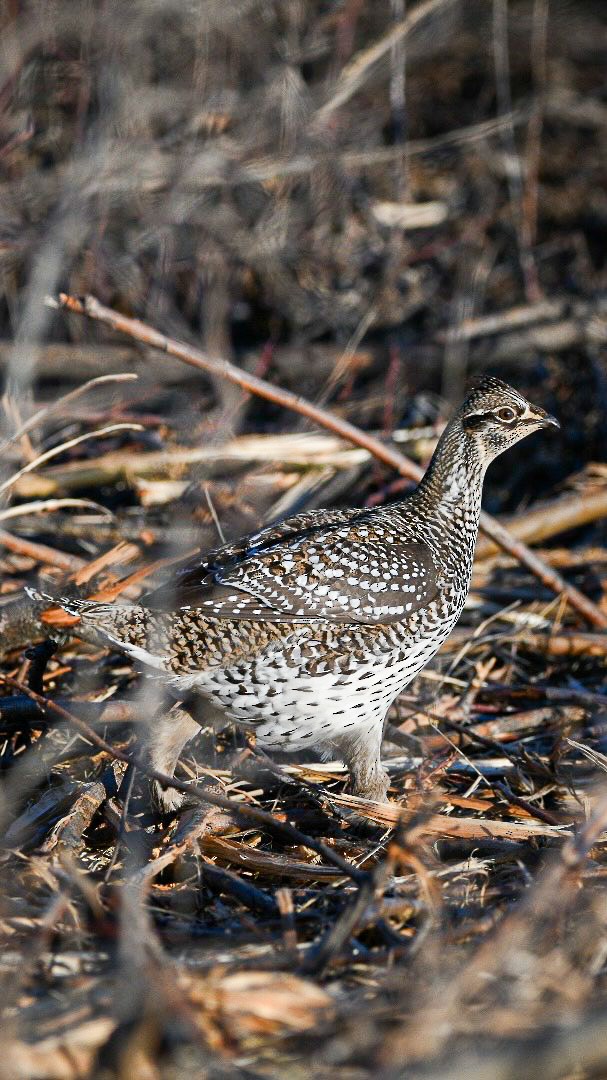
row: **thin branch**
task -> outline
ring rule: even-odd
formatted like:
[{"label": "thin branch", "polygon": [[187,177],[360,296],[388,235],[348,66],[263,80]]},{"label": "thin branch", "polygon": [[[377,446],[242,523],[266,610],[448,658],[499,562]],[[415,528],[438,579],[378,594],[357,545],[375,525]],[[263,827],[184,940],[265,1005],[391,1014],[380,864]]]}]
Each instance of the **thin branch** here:
[{"label": "thin branch", "polygon": [[[226,360],[213,358],[200,350],[174,339],[167,337],[141,321],[127,317],[103,305],[95,297],[78,298],[61,292],[58,299],[47,298],[47,304],[89,317],[148,346],[166,353],[195,368],[224,378],[245,390],[298,413],[320,426],[369,451],[377,459],[409,479],[419,482],[424,471],[403,454],[352,424],[294,393],[274,386],[262,379],[246,372]],[[480,526],[484,533],[535,575],[544,586],[565,597],[570,606],[597,628],[607,630],[607,617],[592,601],[549,566],[523,543],[511,536],[509,532],[487,513],[481,512]]]},{"label": "thin branch", "polygon": [[9,437],[0,444],[0,453],[4,452],[8,447],[17,441],[24,435],[40,425],[50,417],[60,411],[64,414],[66,406],[72,403],[97,386],[109,383],[115,383],[138,380],[138,375],[134,373],[121,373],[99,376],[91,379],[38,411],[26,421]]},{"label": "thin branch", "polygon": [[110,519],[114,518],[113,512],[100,504],[88,499],[72,498],[59,498],[55,499],[38,500],[3,509],[0,513],[0,522],[8,519],[35,514],[49,513],[69,508],[92,510],[98,514]]},{"label": "thin branch", "polygon": [[364,84],[380,62],[384,60],[405,37],[418,26],[441,9],[449,6],[453,0],[427,0],[413,9],[405,18],[395,24],[377,41],[372,46],[362,49],[342,71],[335,90],[331,97],[317,112],[314,118],[315,122],[325,122],[335,110],[347,102]]},{"label": "thin branch", "polygon": [[[547,502],[509,518],[504,522],[512,536],[526,543],[541,543],[553,537],[607,517],[607,487],[595,491],[585,490],[577,491]],[[496,548],[490,541],[482,539],[477,546],[476,555],[478,559],[488,558],[496,553]]]},{"label": "thin branch", "polygon": [[28,473],[33,471],[45,462],[82,443],[97,438],[104,437],[115,432],[124,430],[137,431],[145,430],[141,425],[130,423],[111,424],[106,427],[89,432],[69,440],[45,452],[13,474],[0,485],[0,494],[2,494],[9,488],[15,484],[19,478]]}]

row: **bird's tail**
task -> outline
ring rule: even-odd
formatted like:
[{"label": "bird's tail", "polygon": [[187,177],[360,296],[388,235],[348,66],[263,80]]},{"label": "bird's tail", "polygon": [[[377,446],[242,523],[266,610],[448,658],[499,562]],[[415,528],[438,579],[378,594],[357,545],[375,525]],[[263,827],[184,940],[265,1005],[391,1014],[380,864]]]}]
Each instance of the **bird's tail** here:
[{"label": "bird's tail", "polygon": [[[30,587],[25,587],[25,591],[38,607],[60,608],[79,623],[86,621],[92,617],[93,621],[99,624],[103,624],[104,620],[111,617],[112,609],[112,605],[99,603],[93,601],[81,600],[73,597],[57,596],[42,592]],[[50,624],[56,624],[57,620],[53,618],[51,612],[42,612],[50,617],[41,620]],[[70,620],[67,625],[72,625]]]},{"label": "bird's tail", "polygon": [[[67,631],[87,641],[116,648],[151,667],[166,671],[166,656],[163,642],[159,641],[159,632],[163,629],[156,625],[150,612],[138,605],[111,604],[62,596],[55,596],[27,587],[26,592],[38,607],[51,607],[51,610],[41,611],[38,617],[51,630],[62,634]],[[68,614],[65,619],[61,619],[61,611]]]}]

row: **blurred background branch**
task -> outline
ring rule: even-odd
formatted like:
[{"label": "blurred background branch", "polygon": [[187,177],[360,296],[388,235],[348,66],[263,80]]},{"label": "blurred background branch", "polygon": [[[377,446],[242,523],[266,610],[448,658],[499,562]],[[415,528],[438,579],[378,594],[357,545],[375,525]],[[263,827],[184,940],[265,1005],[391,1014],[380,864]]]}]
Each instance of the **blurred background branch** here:
[{"label": "blurred background branch", "polygon": [[[0,859],[0,976],[3,986],[1,1078],[170,1080],[177,1077],[364,1080],[376,1076],[535,1075],[585,1080],[607,1072],[604,1024],[607,960],[605,901],[605,633],[587,632],[580,609],[600,628],[607,617],[607,288],[606,102],[607,14],[603,0],[84,0],[7,0],[0,8],[0,488],[0,647],[8,695],[0,699],[0,799],[6,827]],[[510,556],[482,537],[466,612],[443,652],[391,709],[384,748],[393,803],[384,807],[348,796],[336,761],[267,762],[228,727],[215,732],[208,716],[179,767],[179,788],[215,791],[215,806],[197,804],[160,817],[150,802],[140,753],[159,713],[158,688],[119,654],[67,639],[49,615],[60,648],[30,647],[44,631],[22,590],[45,582],[111,600],[135,598],[183,554],[319,504],[376,506],[405,494],[429,459],[449,411],[479,372],[505,377],[562,421],[560,436],[530,441],[491,468],[484,496],[493,535],[507,525]],[[205,364],[173,363],[151,346],[168,343]],[[105,321],[78,316],[88,295]],[[43,303],[64,292],[74,310]],[[584,594],[577,611],[563,600]]]}]

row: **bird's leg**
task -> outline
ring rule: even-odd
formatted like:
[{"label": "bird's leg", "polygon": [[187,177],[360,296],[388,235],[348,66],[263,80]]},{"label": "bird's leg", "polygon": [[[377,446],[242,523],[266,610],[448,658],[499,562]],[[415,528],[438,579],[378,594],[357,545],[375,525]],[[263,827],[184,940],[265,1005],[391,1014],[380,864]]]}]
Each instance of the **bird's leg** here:
[{"label": "bird's leg", "polygon": [[[173,776],[179,759],[186,745],[200,730],[200,725],[179,702],[167,710],[166,706],[157,713],[153,720],[148,736],[147,760],[152,768]],[[182,793],[173,788],[163,788],[155,779],[152,783],[152,792],[154,800],[161,811],[167,814],[181,805],[185,797]]]},{"label": "bird's leg", "polygon": [[350,773],[353,795],[379,802],[386,802],[390,782],[387,772],[381,767],[381,749],[383,726],[382,722],[375,722],[372,726],[366,727],[362,730],[359,728],[350,735],[342,735],[334,744]]}]

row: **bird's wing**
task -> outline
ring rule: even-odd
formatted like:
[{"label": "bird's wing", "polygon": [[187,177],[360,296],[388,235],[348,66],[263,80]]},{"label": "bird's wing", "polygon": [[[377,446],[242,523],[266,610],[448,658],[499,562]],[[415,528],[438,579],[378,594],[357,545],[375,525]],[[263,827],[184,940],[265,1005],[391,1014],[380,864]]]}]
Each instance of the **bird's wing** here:
[{"label": "bird's wing", "polygon": [[212,617],[269,621],[308,622],[328,619],[334,622],[367,624],[400,622],[437,596],[437,570],[430,549],[425,543],[402,535],[380,511],[355,511],[315,512],[298,516],[234,545],[229,545],[183,569],[174,579],[141,602],[155,610],[196,609]]},{"label": "bird's wing", "polygon": [[143,596],[140,603],[153,609],[169,611],[186,604],[195,606],[195,592],[205,590],[205,599],[210,598],[206,589],[211,587],[219,577],[223,577],[232,569],[244,564],[252,557],[269,551],[279,545],[305,535],[316,535],[326,527],[344,523],[365,512],[357,509],[307,511],[212,550],[202,552],[173,568],[171,576],[166,582]]}]

